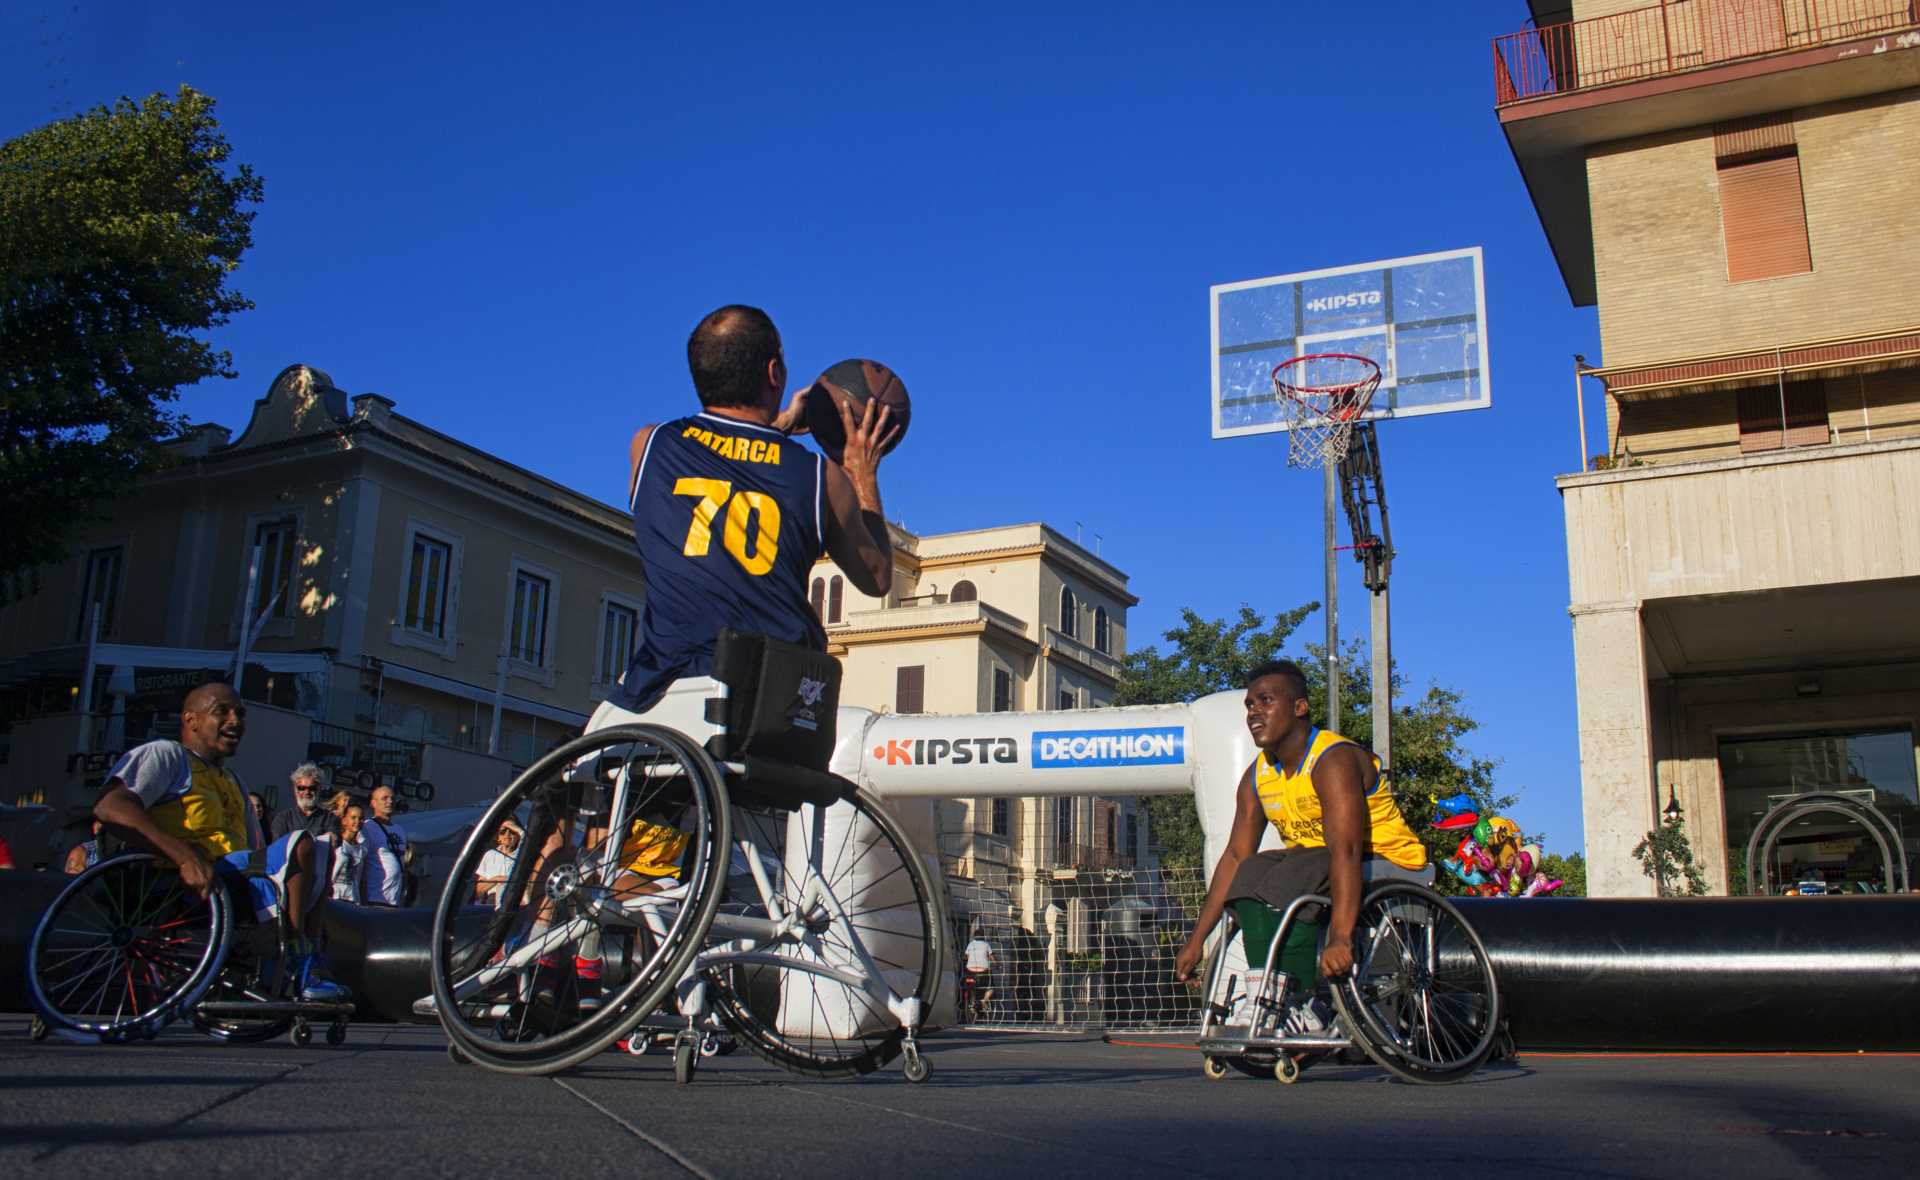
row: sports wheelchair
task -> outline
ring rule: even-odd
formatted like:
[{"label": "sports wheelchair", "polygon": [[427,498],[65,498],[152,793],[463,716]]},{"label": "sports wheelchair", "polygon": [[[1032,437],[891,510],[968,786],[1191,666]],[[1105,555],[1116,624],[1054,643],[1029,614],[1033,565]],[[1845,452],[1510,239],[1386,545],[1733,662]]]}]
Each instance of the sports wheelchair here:
[{"label": "sports wheelchair", "polygon": [[[294,1045],[310,1045],[313,1022],[325,1022],[327,1043],[342,1044],[354,1011],[352,1002],[303,1001],[292,997],[291,956],[279,921],[256,921],[248,891],[218,876],[204,899],[185,886],[172,863],[146,852],[128,852],[103,860],[72,879],[41,916],[28,949],[27,976],[36,1014],[29,1028],[34,1041],[51,1035],[83,1043],[120,1043],[152,1039],[183,1014],[202,1031],[224,1042],[257,1042],[288,1032]],[[277,890],[271,876],[248,872]]]},{"label": "sports wheelchair", "polygon": [[[940,883],[887,809],[871,795],[825,770],[833,747],[840,667],[831,657],[759,636],[727,631],[718,639],[713,676],[681,680],[643,720],[595,729],[547,754],[511,783],[478,823],[458,856],[434,912],[430,995],[414,1007],[440,1019],[453,1057],[506,1073],[544,1074],[578,1064],[622,1040],[647,1046],[657,1032],[672,1031],[676,1081],[689,1082],[716,1025],[774,1065],[815,1076],[865,1075],[904,1054],[904,1076],[917,1083],[931,1073],[916,1040],[939,983],[942,952]],[[504,882],[491,888],[478,871],[498,831],[512,818],[525,828]],[[597,941],[602,969],[598,995],[583,994],[566,961]]]},{"label": "sports wheelchair", "polygon": [[[1360,1053],[1399,1079],[1424,1085],[1462,1081],[1482,1065],[1505,1037],[1499,993],[1491,962],[1479,937],[1454,906],[1432,889],[1434,870],[1408,871],[1376,857],[1362,864],[1365,886],[1354,934],[1354,966],[1342,979],[1295,981],[1276,968],[1280,950],[1293,926],[1311,912],[1331,910],[1330,898],[1312,894],[1289,904],[1268,950],[1263,985],[1256,996],[1239,993],[1227,956],[1239,923],[1229,911],[1206,974],[1199,1046],[1204,1051],[1203,1073],[1211,1080],[1224,1080],[1231,1070],[1292,1084],[1315,1062],[1337,1055],[1351,1061]],[[1326,1028],[1310,1034],[1287,1034],[1284,1023],[1289,1006],[1329,992],[1337,1015]],[[1227,1024],[1237,1001],[1244,1002],[1248,1024]]]}]

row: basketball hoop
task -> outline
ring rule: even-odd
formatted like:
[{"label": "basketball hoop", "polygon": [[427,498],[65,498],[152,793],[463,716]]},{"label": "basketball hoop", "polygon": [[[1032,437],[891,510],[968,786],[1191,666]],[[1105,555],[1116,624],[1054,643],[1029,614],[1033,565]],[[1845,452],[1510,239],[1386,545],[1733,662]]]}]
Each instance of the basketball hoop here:
[{"label": "basketball hoop", "polygon": [[[1301,355],[1278,365],[1272,370],[1272,383],[1282,403],[1289,430],[1289,466],[1318,469],[1336,464],[1346,457],[1354,426],[1364,417],[1382,377],[1379,365],[1368,357],[1341,353]],[[1305,383],[1310,376],[1316,384]]]}]

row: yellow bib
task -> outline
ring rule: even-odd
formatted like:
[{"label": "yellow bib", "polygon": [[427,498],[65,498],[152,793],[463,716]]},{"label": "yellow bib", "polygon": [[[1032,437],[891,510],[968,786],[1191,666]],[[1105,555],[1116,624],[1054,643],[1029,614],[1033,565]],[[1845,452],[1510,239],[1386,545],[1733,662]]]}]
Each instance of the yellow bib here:
[{"label": "yellow bib", "polygon": [[[1291,772],[1272,764],[1263,750],[1253,763],[1254,785],[1263,811],[1289,847],[1325,847],[1321,802],[1312,785],[1312,769],[1327,750],[1351,740],[1316,728],[1311,734],[1306,755],[1300,766]],[[1405,822],[1390,792],[1378,778],[1367,798],[1370,828],[1366,851],[1410,870],[1427,866],[1426,850]],[[1380,760],[1369,754],[1377,774]]]},{"label": "yellow bib", "polygon": [[190,771],[181,791],[149,808],[150,819],[163,831],[218,857],[250,847],[247,799],[237,778],[224,768],[210,765],[188,751],[186,756]]},{"label": "yellow bib", "polygon": [[637,818],[632,824],[620,853],[625,871],[651,877],[671,877],[678,873],[680,860],[689,842],[689,835],[676,829]]}]

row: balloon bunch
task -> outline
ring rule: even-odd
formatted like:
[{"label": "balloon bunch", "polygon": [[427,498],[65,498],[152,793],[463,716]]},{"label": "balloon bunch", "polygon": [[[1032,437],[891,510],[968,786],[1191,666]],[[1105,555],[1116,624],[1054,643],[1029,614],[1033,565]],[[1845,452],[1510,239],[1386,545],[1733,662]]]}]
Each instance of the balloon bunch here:
[{"label": "balloon bunch", "polygon": [[1481,816],[1477,805],[1465,792],[1443,800],[1431,797],[1441,815],[1434,825],[1437,830],[1463,833],[1453,855],[1442,862],[1446,869],[1481,897],[1528,897],[1548,895],[1562,886],[1563,880],[1548,878],[1540,868],[1544,852],[1538,844],[1526,843],[1516,823],[1503,816]]}]

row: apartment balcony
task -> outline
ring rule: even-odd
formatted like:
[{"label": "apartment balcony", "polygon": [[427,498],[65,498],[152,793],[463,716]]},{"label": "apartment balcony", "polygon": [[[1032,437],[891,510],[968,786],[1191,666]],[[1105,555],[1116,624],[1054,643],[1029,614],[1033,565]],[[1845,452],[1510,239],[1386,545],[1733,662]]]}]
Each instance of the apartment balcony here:
[{"label": "apartment balcony", "polygon": [[1026,621],[980,601],[949,602],[931,598],[909,600],[896,607],[848,612],[843,622],[826,627],[830,644],[842,647],[901,639],[941,637],[955,635],[982,635],[990,632],[1031,642]]},{"label": "apartment balcony", "polygon": [[1585,151],[1595,145],[1920,86],[1920,5],[1914,0],[1670,0],[1602,17],[1544,25],[1497,37],[1493,43],[1496,110],[1576,306],[1597,302]]},{"label": "apartment balcony", "polygon": [[1061,843],[1054,846],[1053,871],[1056,876],[1070,875],[1076,872],[1100,872],[1131,870],[1136,867],[1134,857],[1113,849],[1092,845]]},{"label": "apartment balcony", "polygon": [[1045,648],[1050,658],[1067,660],[1078,665],[1084,671],[1091,672],[1109,681],[1117,682],[1124,668],[1122,660],[1049,625],[1043,628]]}]

